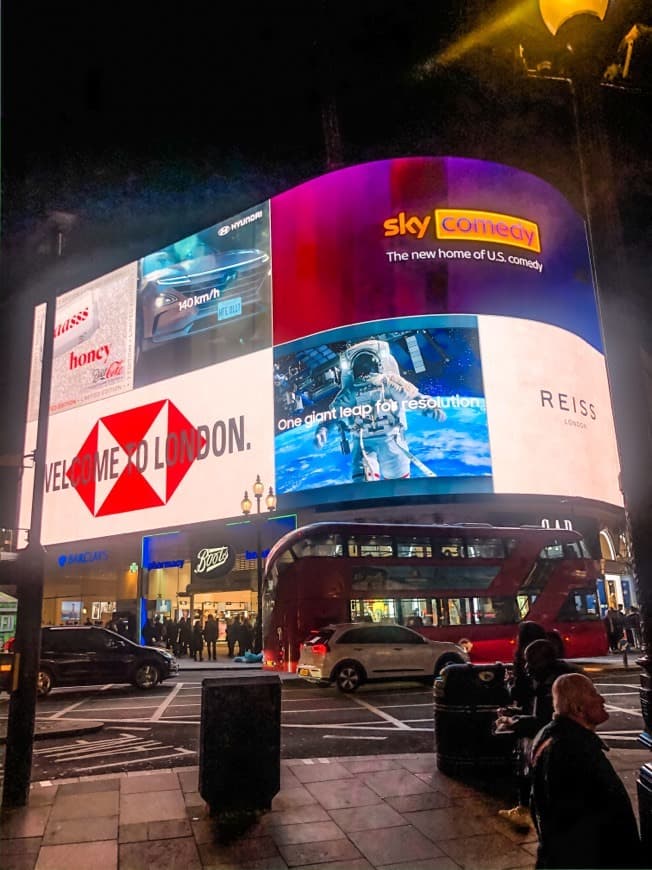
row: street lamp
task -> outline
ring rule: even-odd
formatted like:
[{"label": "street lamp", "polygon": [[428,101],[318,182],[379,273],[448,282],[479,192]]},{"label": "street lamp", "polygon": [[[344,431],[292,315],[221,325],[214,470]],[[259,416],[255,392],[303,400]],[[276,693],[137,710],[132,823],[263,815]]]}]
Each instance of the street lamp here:
[{"label": "street lamp", "polygon": [[[256,629],[254,641],[256,651],[262,651],[262,589],[263,571],[261,547],[261,501],[265,488],[258,474],[252,488],[253,494],[256,500],[256,512],[254,521],[256,529],[257,590],[257,614]],[[277,499],[271,485],[265,498],[265,502],[268,512],[275,512],[277,504]],[[241,504],[242,513],[247,517],[251,514],[252,502],[246,489]]]},{"label": "street lamp", "polygon": [[[609,0],[539,0],[539,10],[544,23],[562,51],[557,57],[563,58],[560,78],[569,85],[574,115],[581,182],[605,347],[605,355],[618,444],[621,472],[620,483],[625,509],[625,516],[633,553],[633,570],[641,613],[642,632],[641,683],[640,695],[645,732],[639,736],[642,743],[652,750],[652,488],[648,471],[652,466],[651,403],[652,364],[644,349],[643,332],[644,313],[632,298],[624,262],[623,233],[613,179],[614,175],[603,112],[600,72],[604,69],[586,37],[586,31],[597,19],[604,20],[609,10]],[[642,831],[652,831],[652,794],[647,783],[652,782],[652,764],[642,767],[639,782],[639,807]],[[556,77],[552,67],[549,77]]]},{"label": "street lamp", "polygon": [[[539,0],[539,8],[545,25],[556,40],[563,45],[563,73],[560,78],[553,67],[549,75],[566,81],[570,90],[575,121],[581,182],[595,274],[597,294],[605,346],[605,353],[621,466],[621,482],[627,525],[634,557],[634,573],[642,620],[641,704],[646,730],[640,740],[652,749],[652,509],[652,489],[646,469],[652,468],[652,441],[650,437],[650,362],[646,357],[641,339],[642,312],[636,309],[627,278],[620,212],[613,181],[614,173],[603,113],[600,73],[604,66],[593,53],[585,37],[588,26],[606,17],[609,5],[605,0]],[[528,71],[533,76],[541,74]]]}]

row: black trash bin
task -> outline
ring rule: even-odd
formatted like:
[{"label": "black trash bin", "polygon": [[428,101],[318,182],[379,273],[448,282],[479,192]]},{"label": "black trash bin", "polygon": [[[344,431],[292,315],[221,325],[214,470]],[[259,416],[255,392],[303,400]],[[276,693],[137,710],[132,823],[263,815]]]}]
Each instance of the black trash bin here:
[{"label": "black trash bin", "polygon": [[646,763],[640,769],[637,784],[641,837],[645,854],[652,855],[652,763]]},{"label": "black trash bin", "polygon": [[498,708],[507,706],[510,701],[505,679],[506,675],[505,666],[499,663],[492,665],[476,665],[470,664],[450,664],[434,682],[434,724],[435,748],[437,768],[444,773],[455,776],[503,771],[512,767],[515,744],[515,737],[511,734],[495,735],[493,731]]},{"label": "black trash bin", "polygon": [[278,674],[247,675],[231,673],[203,680],[200,732],[199,769],[199,792],[215,815],[247,814],[269,809],[273,798],[280,790],[281,712],[281,682]]}]

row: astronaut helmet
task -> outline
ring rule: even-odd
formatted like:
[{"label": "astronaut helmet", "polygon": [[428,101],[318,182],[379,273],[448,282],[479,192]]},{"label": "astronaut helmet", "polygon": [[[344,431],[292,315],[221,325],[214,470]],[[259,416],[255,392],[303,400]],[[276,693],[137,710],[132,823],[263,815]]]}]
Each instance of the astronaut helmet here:
[{"label": "astronaut helmet", "polygon": [[343,385],[361,384],[374,374],[398,373],[398,365],[391,353],[388,342],[376,339],[367,339],[349,346],[340,355],[340,363]]},{"label": "astronaut helmet", "polygon": [[366,349],[359,352],[352,360],[352,371],[354,380],[363,380],[372,374],[376,374],[380,372],[380,365],[377,355],[370,350]]}]

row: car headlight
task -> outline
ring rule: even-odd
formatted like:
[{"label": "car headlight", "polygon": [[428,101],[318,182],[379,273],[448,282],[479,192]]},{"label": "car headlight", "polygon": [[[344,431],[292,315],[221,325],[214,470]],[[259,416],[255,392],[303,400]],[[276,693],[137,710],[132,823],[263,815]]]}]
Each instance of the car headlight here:
[{"label": "car headlight", "polygon": [[156,308],[161,308],[167,305],[175,304],[178,300],[177,297],[165,292],[158,294],[156,298],[154,303]]}]

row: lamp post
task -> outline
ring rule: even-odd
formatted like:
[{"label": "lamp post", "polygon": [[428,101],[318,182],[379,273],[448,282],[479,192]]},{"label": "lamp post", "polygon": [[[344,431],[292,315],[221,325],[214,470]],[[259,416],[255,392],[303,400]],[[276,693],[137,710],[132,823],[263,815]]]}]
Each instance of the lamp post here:
[{"label": "lamp post", "polygon": [[[608,18],[609,0],[538,0],[541,17],[554,40],[560,72],[551,64],[541,64],[540,69],[551,67],[549,77],[565,81],[569,87],[574,115],[581,183],[605,348],[605,354],[621,469],[620,482],[633,558],[633,570],[641,616],[642,642],[640,696],[645,728],[639,739],[648,749],[652,749],[652,485],[648,471],[652,465],[652,362],[643,341],[647,313],[636,302],[631,292],[624,261],[623,235],[618,202],[614,187],[614,174],[604,115],[600,74],[605,65],[595,55],[585,33],[588,27]],[[644,842],[650,839],[652,831],[652,764],[644,764],[640,771],[638,784],[641,830]],[[541,74],[528,70],[529,75]]]},{"label": "lamp post", "polygon": [[[251,490],[256,500],[256,513],[252,518],[255,524],[256,532],[257,591],[257,616],[255,636],[254,640],[256,651],[262,651],[262,603],[263,569],[261,547],[261,501],[265,488],[258,474]],[[277,499],[271,485],[265,498],[265,502],[268,512],[275,512],[277,504]],[[252,502],[246,489],[241,504],[242,513],[246,516],[251,516]]]},{"label": "lamp post", "polygon": [[[621,471],[620,484],[624,502],[627,527],[632,547],[634,575],[642,621],[641,701],[645,730],[640,739],[648,748],[652,748],[652,485],[647,471],[652,465],[652,410],[650,403],[652,380],[652,365],[643,348],[642,333],[644,319],[629,291],[619,207],[614,187],[614,172],[603,111],[601,81],[604,60],[594,55],[586,33],[588,27],[606,19],[609,13],[609,0],[539,0],[539,9],[544,23],[555,41],[562,67],[560,76],[553,66],[548,76],[567,83],[572,100],[581,182],[605,348],[605,355],[618,444]],[[540,72],[528,71],[531,76],[542,76]]]},{"label": "lamp post", "polygon": [[49,415],[56,303],[53,298],[46,303],[36,446],[34,453],[34,482],[28,545],[17,558],[17,594],[18,602],[15,645],[14,649],[19,666],[19,678],[16,690],[11,693],[9,701],[2,806],[6,808],[25,806],[29,799],[35,725],[37,685],[41,644],[41,625],[44,579],[44,552],[41,542],[42,517],[46,470],[46,453]]}]

